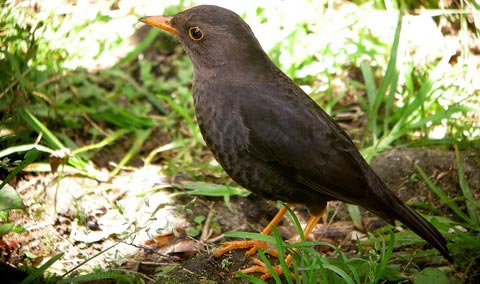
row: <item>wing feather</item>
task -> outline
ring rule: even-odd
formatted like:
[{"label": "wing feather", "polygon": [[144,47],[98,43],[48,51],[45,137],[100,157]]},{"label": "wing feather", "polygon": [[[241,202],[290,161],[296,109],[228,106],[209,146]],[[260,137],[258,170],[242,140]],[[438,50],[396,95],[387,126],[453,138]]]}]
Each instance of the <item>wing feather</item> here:
[{"label": "wing feather", "polygon": [[[280,89],[270,86],[270,88],[258,88],[258,92],[264,89],[263,93],[251,92],[242,95],[241,112],[243,122],[249,133],[249,151],[256,157],[274,165],[277,164],[283,168],[287,167],[298,181],[324,194],[346,202],[357,203],[359,199],[365,198],[369,193],[366,179],[362,170],[364,161],[353,142],[334,120],[327,114],[299,88],[295,87]],[[294,96],[282,96],[286,91],[294,92]],[[256,104],[246,103],[253,100]]]}]

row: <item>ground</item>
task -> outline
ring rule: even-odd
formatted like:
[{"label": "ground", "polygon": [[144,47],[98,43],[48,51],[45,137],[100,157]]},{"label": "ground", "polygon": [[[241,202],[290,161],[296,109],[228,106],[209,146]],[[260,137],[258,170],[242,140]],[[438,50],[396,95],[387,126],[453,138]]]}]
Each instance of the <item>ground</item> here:
[{"label": "ground", "polygon": [[[184,195],[169,197],[172,193],[181,191],[172,187],[175,183],[162,174],[161,166],[150,167],[126,170],[109,182],[100,182],[87,178],[55,174],[23,176],[18,182],[17,188],[28,208],[27,212],[16,211],[13,218],[27,229],[27,233],[6,235],[4,242],[12,244],[11,251],[3,251],[3,261],[16,265],[27,259],[33,264],[42,262],[61,251],[66,254],[52,266],[51,271],[61,274],[112,245],[118,244],[82,266],[81,270],[89,271],[97,265],[125,268],[130,271],[136,271],[159,278],[160,283],[199,283],[203,281],[216,281],[210,283],[248,283],[232,274],[240,268],[245,268],[249,263],[241,251],[229,253],[219,258],[212,258],[211,254],[222,240],[222,231],[259,231],[277,211],[274,202],[262,200],[252,195],[245,197],[232,197],[230,201],[232,209],[228,209],[222,198]],[[436,184],[451,198],[461,196],[454,152],[443,149],[396,148],[385,152],[375,158],[372,164],[375,170],[402,199],[412,205],[425,202],[438,210],[439,215],[451,216],[451,212],[431,191],[415,170],[415,164],[419,165]],[[352,224],[343,204],[335,203],[331,205],[328,224],[319,224],[314,231],[312,239],[327,241],[338,246],[347,254],[355,255],[355,236],[364,236],[365,231],[361,231]],[[467,179],[477,201],[480,193],[480,156],[473,152],[461,152]],[[385,223],[365,211],[363,218],[366,230],[371,230]],[[278,226],[283,238],[290,239],[297,233],[289,221],[285,220]],[[306,210],[297,207],[296,212],[303,224],[308,216]],[[206,217],[199,222],[198,216]],[[326,249],[325,254],[334,253]],[[194,228],[198,233],[191,233]]]}]

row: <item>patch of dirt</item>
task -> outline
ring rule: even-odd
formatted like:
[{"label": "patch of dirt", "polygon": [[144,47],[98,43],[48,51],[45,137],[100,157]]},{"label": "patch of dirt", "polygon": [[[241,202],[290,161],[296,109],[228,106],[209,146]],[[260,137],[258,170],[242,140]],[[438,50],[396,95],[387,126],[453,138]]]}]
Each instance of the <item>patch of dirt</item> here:
[{"label": "patch of dirt", "polygon": [[[431,191],[414,166],[418,165],[437,186],[451,199],[455,198],[462,195],[459,184],[458,169],[454,151],[450,151],[438,149],[397,148],[383,153],[377,156],[372,163],[372,167],[387,184],[403,201],[414,204],[421,202],[427,202],[435,208],[441,211],[441,215],[451,215],[447,206]],[[480,199],[480,158],[479,154],[472,151],[465,151],[460,153],[462,164],[464,168],[465,176],[474,196],[475,201]],[[462,207],[463,202],[457,204]]]}]

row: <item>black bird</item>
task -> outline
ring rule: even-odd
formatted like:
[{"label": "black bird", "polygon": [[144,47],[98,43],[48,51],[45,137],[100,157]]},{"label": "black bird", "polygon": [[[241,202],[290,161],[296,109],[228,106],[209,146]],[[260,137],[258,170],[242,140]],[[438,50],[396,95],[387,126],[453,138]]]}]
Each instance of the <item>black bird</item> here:
[{"label": "black bird", "polygon": [[[143,17],[140,21],[162,29],[177,36],[191,60],[194,68],[193,93],[196,116],[203,138],[217,160],[231,178],[252,192],[269,199],[305,205],[311,216],[305,228],[305,236],[309,234],[322,215],[328,201],[339,200],[360,206],[376,214],[391,224],[398,220],[431,244],[447,259],[451,260],[445,240],[436,228],[405,204],[391,191],[366,162],[346,132],[319,106],[269,59],[248,25],[234,12],[217,6],[201,5],[184,11],[172,17],[159,16]],[[265,247],[261,242],[249,241],[239,241],[229,243],[214,255],[220,255],[231,249],[252,247],[248,254],[256,252],[256,247]],[[272,225],[276,225],[286,211],[284,207],[262,233],[270,234]],[[269,276],[268,271],[259,265],[244,272],[261,271],[266,272],[264,278]],[[291,263],[291,256],[286,262]]]}]

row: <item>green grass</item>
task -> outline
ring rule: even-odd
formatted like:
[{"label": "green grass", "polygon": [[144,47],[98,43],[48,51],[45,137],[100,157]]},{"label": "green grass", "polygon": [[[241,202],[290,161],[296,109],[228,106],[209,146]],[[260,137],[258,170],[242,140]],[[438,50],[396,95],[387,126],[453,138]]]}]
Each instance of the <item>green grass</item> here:
[{"label": "green grass", "polygon": [[[393,280],[397,281],[406,278],[400,272],[387,266],[391,257],[394,246],[394,235],[391,231],[388,241],[378,239],[374,244],[374,247],[368,249],[368,257],[355,257],[347,256],[338,248],[326,242],[314,241],[306,241],[303,235],[301,226],[297,218],[291,209],[287,207],[291,218],[297,228],[301,241],[297,243],[285,243],[281,238],[276,228],[273,229],[273,236],[265,236],[260,234],[236,232],[225,234],[231,237],[252,238],[274,243],[279,252],[279,262],[282,268],[283,276],[278,275],[273,268],[274,265],[266,258],[264,252],[259,251],[259,257],[265,263],[276,282],[277,283],[379,283],[385,280]],[[334,251],[334,256],[325,256],[314,248],[319,246],[327,247]],[[239,273],[240,276],[254,283],[267,283],[260,279],[250,275]],[[284,261],[286,253],[292,254],[294,260],[291,267],[287,267]],[[293,272],[295,276],[292,278],[289,272]]]}]

